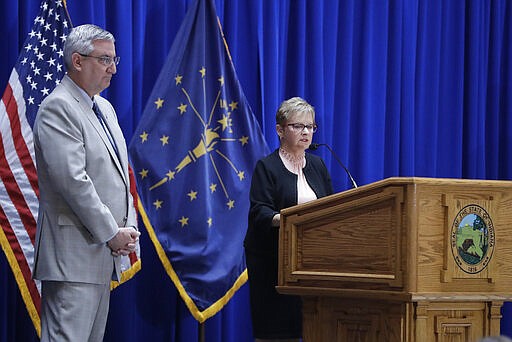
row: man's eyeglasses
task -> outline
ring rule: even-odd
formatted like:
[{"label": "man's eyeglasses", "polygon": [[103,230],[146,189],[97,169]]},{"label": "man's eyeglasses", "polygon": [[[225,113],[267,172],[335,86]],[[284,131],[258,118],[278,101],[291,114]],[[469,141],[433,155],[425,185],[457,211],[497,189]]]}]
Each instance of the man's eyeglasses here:
[{"label": "man's eyeglasses", "polygon": [[315,124],[310,124],[306,125],[301,123],[291,123],[286,125],[290,127],[296,132],[299,133],[303,132],[306,127],[310,132],[315,133],[317,130],[317,125]]},{"label": "man's eyeglasses", "polygon": [[120,57],[118,56],[113,57],[107,56],[96,56],[86,55],[79,53],[80,56],[85,57],[95,58],[98,59],[99,62],[105,66],[110,66],[113,64],[118,65],[120,61]]}]

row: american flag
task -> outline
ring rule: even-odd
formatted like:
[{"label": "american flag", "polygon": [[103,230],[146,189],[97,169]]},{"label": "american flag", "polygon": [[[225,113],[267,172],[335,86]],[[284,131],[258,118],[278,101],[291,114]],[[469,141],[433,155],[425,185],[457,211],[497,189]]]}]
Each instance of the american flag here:
[{"label": "american flag", "polygon": [[[0,242],[19,287],[21,294],[38,335],[40,335],[40,284],[32,279],[32,271],[34,260],[34,248],[39,196],[33,142],[32,128],[40,103],[60,82],[65,73],[63,54],[64,43],[72,26],[64,2],[60,0],[44,0],[40,6],[40,11],[22,48],[16,64],[11,74],[0,104],[0,226]],[[126,264],[121,283],[131,278],[141,267],[138,253],[122,260]],[[114,282],[111,287],[118,286]]]}]

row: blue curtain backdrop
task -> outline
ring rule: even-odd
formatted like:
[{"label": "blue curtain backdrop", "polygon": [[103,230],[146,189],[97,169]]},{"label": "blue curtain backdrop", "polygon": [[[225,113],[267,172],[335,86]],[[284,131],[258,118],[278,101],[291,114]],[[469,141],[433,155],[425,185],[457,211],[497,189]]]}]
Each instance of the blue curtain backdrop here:
[{"label": "blue curtain backdrop", "polygon": [[[284,98],[301,95],[316,107],[319,129],[314,140],[330,144],[351,171],[358,184],[362,185],[392,176],[422,176],[511,180],[512,176],[512,65],[512,2],[507,0],[446,1],[442,0],[306,0],[214,0],[241,84],[271,149],[278,146],[274,118],[277,107]],[[117,54],[122,57],[117,74],[105,94],[116,108],[126,139],[130,139],[191,0],[68,0],[67,5],[73,24],[94,23],[111,31],[116,37]],[[132,280],[113,291],[105,341],[197,341],[197,324],[182,302],[159,261],[148,236],[141,235],[142,269]],[[23,43],[38,11],[40,0],[0,2],[0,89],[4,89]],[[36,341],[36,336],[3,252],[0,256],[0,341]],[[205,323],[206,341],[252,341],[246,284],[224,309]],[[350,188],[349,180],[327,150],[320,150],[332,174],[336,191]],[[502,333],[512,336],[512,304],[503,307]]]}]

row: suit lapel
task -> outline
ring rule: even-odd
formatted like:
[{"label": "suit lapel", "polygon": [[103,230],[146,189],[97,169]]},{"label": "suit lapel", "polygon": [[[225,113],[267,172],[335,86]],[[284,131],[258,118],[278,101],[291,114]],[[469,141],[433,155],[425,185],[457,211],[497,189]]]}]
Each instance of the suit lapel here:
[{"label": "suit lapel", "polygon": [[[107,149],[117,169],[127,186],[129,186],[129,182],[123,168],[123,165],[127,166],[127,160],[121,156],[122,160],[119,160],[119,158],[107,136],[106,133],[91,107],[88,106],[87,102],[83,99],[83,95],[76,90],[74,85],[67,75],[60,81],[77,101],[80,108],[80,112],[85,114],[86,118],[93,127],[100,137],[102,142]],[[110,122],[112,119],[107,118],[106,123],[111,131],[115,142],[120,149],[119,152],[120,156],[126,155],[124,141],[119,139],[118,134]],[[100,109],[106,117],[112,117],[105,108],[100,107]]]},{"label": "suit lapel", "polygon": [[[111,148],[109,151],[117,156],[121,166],[127,166],[128,162],[126,158],[125,159],[126,153],[126,147],[123,136],[116,119],[112,113],[105,109],[101,109],[104,116],[105,122],[114,141],[118,150],[118,155],[112,146],[108,140],[108,142]],[[104,134],[107,140],[106,134]]]},{"label": "suit lapel", "polygon": [[[86,108],[87,118],[91,123],[101,138],[102,142],[106,147],[119,172],[123,178],[126,184],[128,184],[127,180],[123,171],[123,161],[119,159],[118,155],[112,145],[112,144],[107,136],[105,131],[97,117],[92,108]],[[123,144],[119,144],[119,140],[113,132],[112,126],[108,119],[106,119],[105,123],[109,128],[113,138],[118,147]],[[118,154],[122,155],[122,151],[120,149]],[[100,110],[105,113],[101,107]]]}]

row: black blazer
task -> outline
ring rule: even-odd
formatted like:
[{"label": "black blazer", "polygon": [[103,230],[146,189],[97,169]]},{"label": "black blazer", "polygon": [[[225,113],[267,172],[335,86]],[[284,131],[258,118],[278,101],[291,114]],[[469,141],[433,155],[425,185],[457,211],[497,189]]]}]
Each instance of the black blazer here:
[{"label": "black blazer", "polygon": [[[298,196],[297,191],[297,175],[287,170],[280,157],[278,148],[273,153],[259,160],[256,165],[252,178],[250,194],[250,208],[248,220],[248,230],[244,242],[245,248],[252,252],[270,254],[277,254],[278,248],[278,227],[272,227],[272,217],[282,209],[296,205]],[[315,155],[306,153],[306,164],[303,171],[308,183],[318,198],[333,194],[332,182],[328,171],[322,159]]]}]

